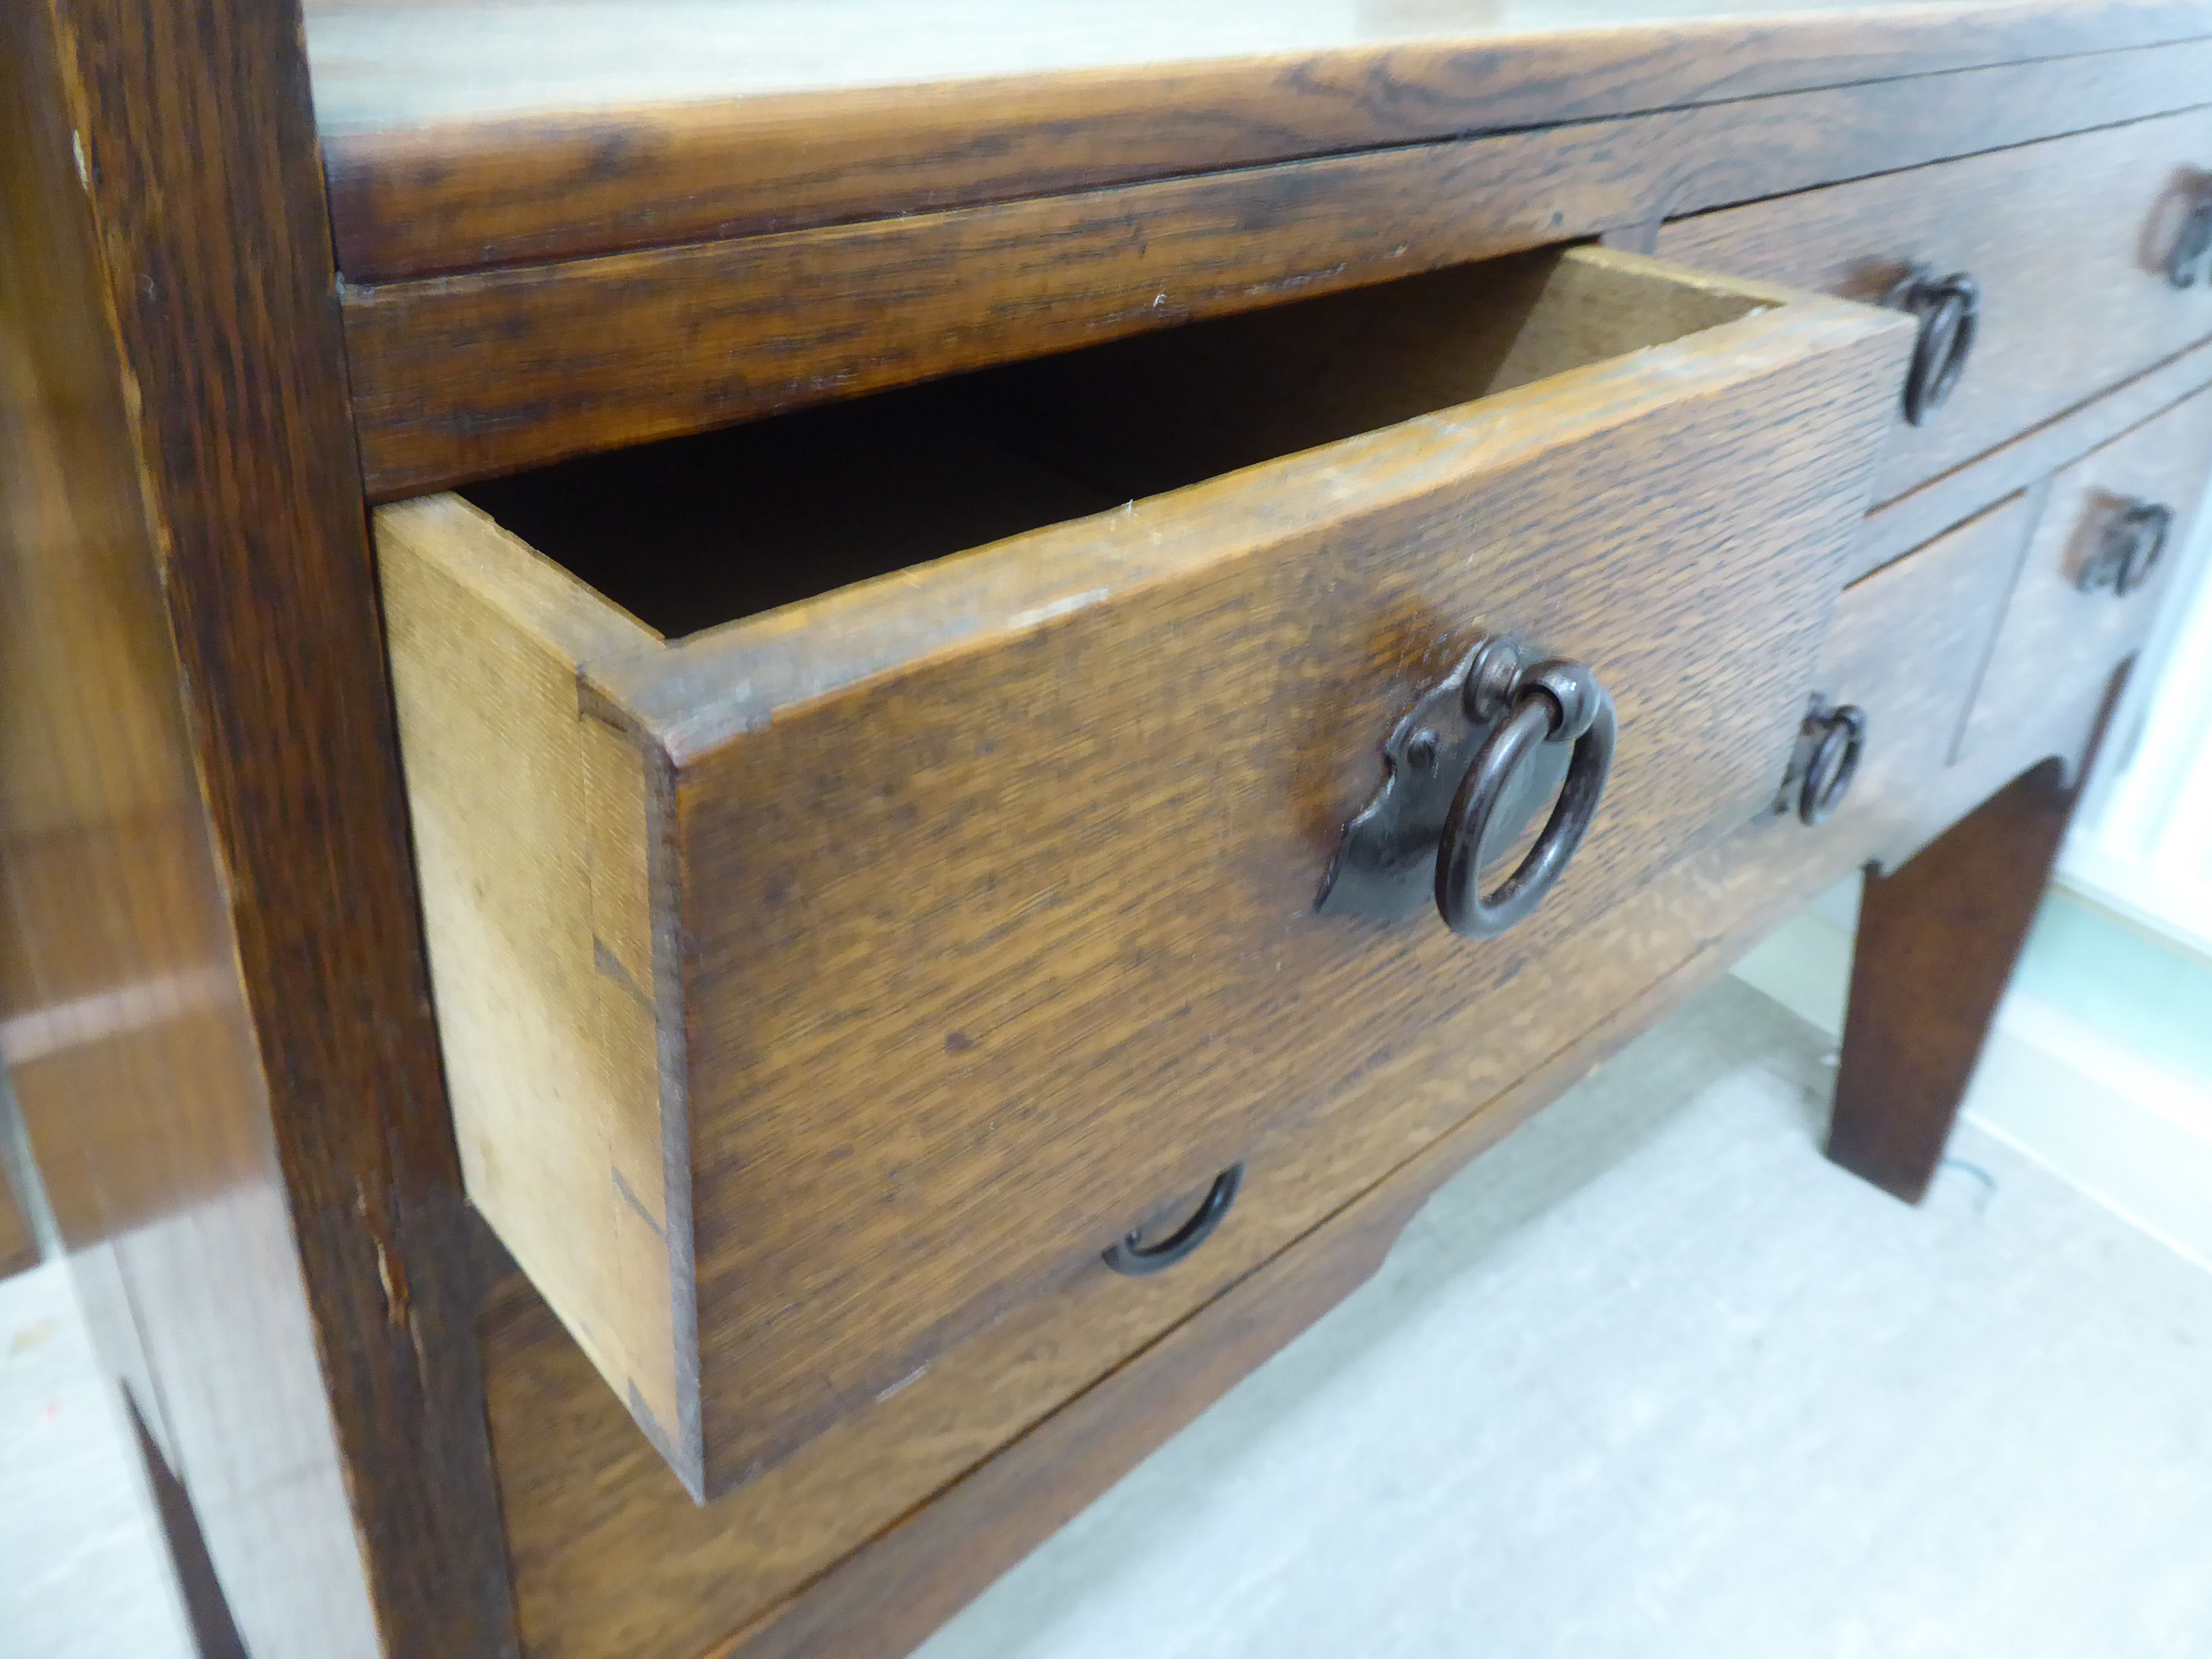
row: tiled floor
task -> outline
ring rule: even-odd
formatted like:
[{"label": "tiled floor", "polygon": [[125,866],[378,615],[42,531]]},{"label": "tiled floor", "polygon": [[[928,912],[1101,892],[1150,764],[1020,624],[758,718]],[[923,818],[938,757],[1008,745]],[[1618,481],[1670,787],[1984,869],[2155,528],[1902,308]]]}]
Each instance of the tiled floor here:
[{"label": "tiled floor", "polygon": [[[1723,982],[1448,1188],[1413,1223],[1382,1273],[1000,1583],[924,1650],[928,1659],[2212,1659],[2212,1278],[1970,1127],[1927,1206],[1909,1211],[1826,1166],[1816,1152],[1826,1039],[1754,992]],[[65,1337],[52,1332],[0,1374],[0,1655],[161,1655],[162,1587],[142,1565],[126,1572],[116,1463],[34,1436],[40,1401],[94,1423],[92,1401],[62,1383]],[[11,1286],[0,1304],[0,1345],[27,1304]]]}]

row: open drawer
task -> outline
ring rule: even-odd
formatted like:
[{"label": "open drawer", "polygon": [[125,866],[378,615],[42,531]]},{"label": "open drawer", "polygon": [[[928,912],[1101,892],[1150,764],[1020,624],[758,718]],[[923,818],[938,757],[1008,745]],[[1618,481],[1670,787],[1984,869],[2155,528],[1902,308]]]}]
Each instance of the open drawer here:
[{"label": "open drawer", "polygon": [[[696,1496],[744,1480],[1105,1249],[1563,938],[1601,925],[1620,896],[1766,806],[1788,757],[1911,331],[1901,318],[1594,249],[1464,267],[562,467],[381,510],[376,531],[441,1027],[469,1193]],[[1387,924],[1315,908],[1341,830],[1383,780],[1377,745],[1479,631],[1508,632],[1594,670],[1620,716],[1611,781],[1578,856],[1539,910],[1502,938],[1470,942],[1424,915]]]}]

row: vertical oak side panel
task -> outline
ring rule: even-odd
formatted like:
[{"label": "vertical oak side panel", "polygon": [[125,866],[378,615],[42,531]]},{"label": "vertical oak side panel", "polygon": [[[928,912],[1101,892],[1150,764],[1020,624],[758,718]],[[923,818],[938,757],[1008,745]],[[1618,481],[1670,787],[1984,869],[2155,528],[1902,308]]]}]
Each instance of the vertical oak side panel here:
[{"label": "vertical oak side panel", "polygon": [[[473,1330],[477,1280],[432,1019],[343,357],[329,228],[297,3],[143,7],[119,0],[37,0],[8,9],[10,32],[40,35],[50,68],[32,94],[54,114],[39,188],[88,204],[91,235],[68,306],[94,307],[113,374],[114,416],[94,441],[126,488],[173,649],[187,751],[216,870],[222,964],[202,989],[244,1018],[241,1075],[258,1068],[266,1097],[236,1092],[224,1130],[262,1202],[260,1243],[290,1261],[246,1282],[219,1234],[134,1295],[146,1307],[204,1289],[215,1309],[203,1337],[209,1374],[260,1356],[269,1322],[301,1322],[319,1364],[300,1381],[326,1401],[325,1445],[335,1431],[337,1514],[257,1516],[261,1531],[229,1556],[209,1536],[234,1601],[244,1575],[276,1595],[311,1593],[300,1535],[331,1524],[352,1535],[358,1558],[329,1594],[368,1600],[380,1644],[391,1654],[512,1652],[513,1617]],[[278,1445],[289,1425],[233,1410],[197,1445],[179,1434],[183,1483],[196,1504],[220,1497],[232,1468]],[[191,1361],[181,1358],[164,1395],[199,1385]],[[204,1200],[164,1171],[171,1206]]]},{"label": "vertical oak side panel", "polygon": [[696,1489],[700,1481],[696,1405],[682,1397],[676,1332],[690,1330],[691,1285],[688,1193],[669,1188],[689,1167],[665,1158],[649,848],[653,839],[651,767],[634,740],[580,706],[581,659],[606,651],[653,647],[653,638],[467,504],[448,495],[387,509],[377,518],[377,545],[430,958],[461,1163],[468,1193],[645,1429]]},{"label": "vertical oak side panel", "polygon": [[141,1443],[179,1533],[204,1539],[210,1626],[232,1625],[255,1652],[369,1659],[380,1645],[284,1186],[270,1130],[270,1099],[238,963],[163,592],[159,517],[149,517],[119,342],[102,297],[96,230],[72,151],[70,113],[52,15],[31,4],[0,8],[0,1046],[105,1373],[120,1379],[145,1434]]}]

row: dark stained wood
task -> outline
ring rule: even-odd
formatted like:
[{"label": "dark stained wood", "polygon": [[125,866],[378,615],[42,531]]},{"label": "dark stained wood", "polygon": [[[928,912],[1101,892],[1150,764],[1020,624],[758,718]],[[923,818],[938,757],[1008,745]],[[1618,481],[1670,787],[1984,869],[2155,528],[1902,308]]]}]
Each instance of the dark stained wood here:
[{"label": "dark stained wood", "polygon": [[[1132,1282],[1093,1268],[948,1351],[900,1389],[849,1417],[768,1474],[702,1509],[690,1502],[580,1353],[519,1275],[507,1280],[485,1326],[488,1386],[527,1650],[549,1659],[619,1651],[678,1659],[750,1620],[771,1633],[785,1618],[826,1653],[891,1653],[910,1643],[1065,1516],[1048,1492],[981,1521],[964,1505],[915,1507],[1006,1446],[1008,1456],[1055,1458],[1053,1408],[1112,1370],[1089,1399],[1120,1417],[1128,1462],[1182,1419],[1130,1402],[1123,1359],[1187,1318],[1196,1352],[1210,1304],[1283,1250],[1328,1237],[1347,1182],[1384,1182],[1437,1144],[1440,1177],[1722,964],[1785,910],[1869,859],[1900,858],[2034,755],[2078,740],[2063,715],[2050,732],[2027,731],[1979,767],[1945,765],[2030,529],[2031,502],[2018,497],[1844,595],[1814,684],[1869,709],[1875,746],[1845,807],[1820,831],[1771,818],[1670,872],[1594,927],[1533,955],[1510,981],[1468,1001],[1316,1112],[1287,1120],[1253,1151],[1246,1190],[1222,1232],[1176,1273]],[[883,1540],[843,1560],[863,1536]],[[812,1581],[796,1603],[768,1610]],[[1334,1293],[1314,1292],[1306,1317]]]},{"label": "dark stained wood", "polygon": [[1173,0],[1121,5],[1105,30],[1085,11],[1031,5],[827,6],[777,27],[734,7],[725,21],[686,8],[679,52],[648,4],[578,22],[556,14],[505,40],[495,32],[507,14],[450,3],[430,8],[355,3],[311,4],[309,37],[343,270],[367,281],[817,225],[1392,144],[2179,40],[2212,33],[2212,10],[2197,3],[1793,9],[1778,0],[1755,18],[1686,16],[1632,1],[1562,15],[1481,0],[1322,13],[1320,24],[1265,4],[1205,7],[1202,25]]},{"label": "dark stained wood", "polygon": [[1875,493],[1885,502],[2212,335],[2212,295],[2171,285],[2164,264],[2212,146],[2212,110],[2201,109],[1982,155],[1669,223],[1657,238],[1660,256],[1717,271],[1738,272],[1865,301],[1877,301],[1917,261],[1941,276],[1964,270],[1981,285],[1977,342],[1956,392],[1917,428],[1897,418]]},{"label": "dark stained wood", "polygon": [[[1689,952],[1638,996],[1595,996],[1586,1006],[1596,1022],[1451,1132],[1441,1135],[1320,1228],[1019,1438],[936,1499],[714,1650],[714,1659],[794,1659],[800,1655],[872,1659],[913,1646],[1074,1512],[1069,1489],[1095,1496],[1370,1273],[1413,1212],[1442,1182],[1722,971],[1784,911],[1842,873],[1870,847],[1869,823],[1850,804],[1813,839],[1788,821],[1770,820],[1688,863],[1667,883],[1626,908],[1620,938],[1644,939],[1668,908],[1700,919],[1701,930],[1680,933]],[[1393,1094],[1427,1091],[1466,1098],[1449,1038],[1418,1048],[1364,1083],[1348,1113]],[[1987,788],[1987,774],[1960,768],[1928,791],[1955,814]]]},{"label": "dark stained wood", "polygon": [[[1942,826],[1959,805],[1944,781],[2035,525],[2039,496],[2018,493],[1910,555],[1848,588],[1842,597],[1823,653],[1815,689],[1832,703],[1856,705],[1868,718],[1866,749],[1849,798],[1854,824],[1865,824],[1870,855],[1883,862],[1900,861]],[[2035,742],[2043,735],[2031,720],[2014,735]]]},{"label": "dark stained wood", "polygon": [[[591,856],[515,860],[509,816],[580,768],[427,763],[451,718],[500,730],[524,683],[504,667],[471,686],[469,641],[493,637],[484,572],[530,557],[486,521],[444,501],[387,509],[379,520],[450,1066],[474,1197],[594,1352],[678,1356],[607,1370],[708,1495],[756,1474],[1242,1156],[1266,1126],[1334,1092],[1386,1048],[1507,980],[1559,936],[1601,925],[1623,895],[1764,806],[1794,733],[1907,327],[1889,313],[1708,283],[1633,257],[1589,251],[1359,295],[1361,318],[1309,329],[1315,360],[1291,365],[1271,329],[1197,359],[1196,380],[1245,394],[1193,400],[1200,474],[1336,434],[1279,425],[1284,386],[1308,380],[1336,422],[1439,411],[661,647],[646,641],[580,666],[582,683],[638,739],[673,804],[635,806],[629,845],[669,845],[672,867],[647,925],[536,931],[550,875]],[[1377,785],[1375,745],[1474,626],[1508,627],[1594,664],[1620,705],[1620,738],[1603,822],[1559,894],[1507,940],[1474,945],[1428,921],[1390,929],[1311,913],[1337,831]],[[538,1087],[475,1054],[584,1043],[508,1011],[564,1006],[554,987],[622,938],[681,939],[682,957],[635,958],[663,1036],[629,1048],[645,1099]],[[604,1214],[608,1257],[629,1249],[617,1185],[670,1223],[678,1309],[661,1317],[586,1244]],[[660,544],[646,490],[599,517],[556,515],[577,549]],[[703,468],[709,517],[756,500],[727,446]],[[548,678],[578,744],[577,665]],[[689,1468],[681,1391],[695,1389],[703,1444]],[[1360,1010],[1358,1039],[1316,1022],[1315,1010]],[[742,568],[749,550],[728,528],[713,563]],[[1058,402],[1098,405],[1082,378],[1054,384]],[[1153,368],[1112,357],[1102,386]],[[1500,330],[1487,274],[1515,295]],[[1110,447],[1081,448],[1117,480]],[[682,1184],[659,1185],[665,1143]]]},{"label": "dark stained wood", "polygon": [[[1322,1112],[1284,1127],[1279,1166],[1256,1161],[1254,1182],[1218,1240],[1232,1255],[1214,1274],[1201,1251],[1181,1318],[1158,1303],[1132,1317],[1126,1300],[1176,1293],[1176,1274],[1142,1285],[1098,1273],[955,1350],[902,1389],[765,1478],[701,1508],[684,1497],[580,1352],[518,1275],[505,1285],[486,1326],[486,1367],[526,1648],[536,1659],[622,1651],[641,1659],[681,1659],[725,1636],[719,1656],[902,1653],[1372,1269],[1405,1218],[1437,1185],[1720,971],[1777,919],[1876,853],[1892,834],[1895,815],[1877,794],[1856,793],[1820,831],[1766,817],[1671,871],[1620,907],[1609,921],[1532,957],[1520,975],[1391,1052]],[[1903,607],[1964,602],[1960,627],[1989,629],[2002,596],[1960,580],[1958,568],[1989,563],[1988,540],[1923,582],[1879,591],[1862,636]],[[1942,732],[1926,745],[1925,809],[1956,814],[1987,784],[1986,774],[1941,771]],[[1850,696],[1887,674],[1876,659],[1848,650],[1822,665],[1824,678]],[[1372,1183],[1346,1204],[1339,1165]],[[1969,689],[1944,663],[1954,714]]]},{"label": "dark stained wood", "polygon": [[2212,343],[2191,348],[2100,396],[2030,430],[2008,444],[1886,503],[1870,514],[1846,574],[1852,581],[1890,562],[2007,495],[2035,484],[2051,474],[2212,384]]},{"label": "dark stained wood", "polygon": [[[1406,274],[2202,103],[2212,82],[2211,42],[1717,104],[1642,117],[1401,148],[844,226],[346,289],[347,345],[368,490],[379,500],[857,392]],[[2148,366],[2140,355],[2113,362],[2107,382]],[[2139,231],[2117,203],[2105,210],[2124,237]],[[2170,295],[2144,301],[2160,317],[2179,302]]]},{"label": "dark stained wood", "polygon": [[2048,759],[1984,802],[1892,874],[1868,876],[1863,892],[1841,1060],[1826,1152],[1831,1159],[1907,1203],[1919,1202],[1935,1174],[1987,1033],[2049,878],[2075,800],[2060,762]]},{"label": "dark stained wood", "polygon": [[49,17],[21,6],[0,13],[0,1044],[104,1364],[121,1376],[161,1460],[198,1494],[206,1549],[242,1627],[265,1652],[375,1653],[374,1623],[267,1121],[267,1101],[207,822],[117,353],[76,167]]},{"label": "dark stained wood", "polygon": [[[1177,1271],[1146,1282],[1121,1279],[1094,1264],[1050,1296],[1026,1304],[762,1478],[702,1507],[693,1504],[520,1274],[504,1285],[484,1327],[489,1396],[526,1650],[538,1659],[574,1659],[609,1651],[678,1659],[753,1620],[775,1627],[795,1614],[769,1610],[834,1567],[802,1600],[799,1628],[826,1653],[899,1652],[1106,1482],[1089,1476],[1073,1499],[1044,1490],[1060,1406],[1099,1379],[1115,1414],[1128,1412],[1122,1362],[1166,1334],[1193,1355],[1216,1340],[1215,1300],[1275,1271],[1274,1258],[1338,1235],[1335,1217],[1378,1207],[1348,1197],[1395,1182],[1410,1161],[1436,1173],[1354,1228],[1340,1268],[1293,1270],[1303,1288],[1284,1320],[1197,1384],[1201,1405],[1369,1272],[1405,1214],[1443,1173],[1487,1145],[1747,944],[1753,930],[1856,862],[1881,820],[1871,813],[1817,836],[1773,819],[1678,867],[1620,908],[1613,928],[1585,931],[1529,960],[1520,975],[1382,1056],[1350,1090],[1255,1146],[1237,1208],[1208,1246]],[[1019,1496],[909,1511],[1012,1444],[1018,1467],[1038,1459]],[[1146,1407],[1116,1429],[1123,1468],[1183,1419]],[[864,1538],[889,1535],[896,1594],[850,1595],[884,1571],[876,1549],[837,1566]],[[1616,1007],[1627,1011],[1595,1042],[1570,1033]],[[1646,994],[1693,959],[1702,966],[1662,997]]]},{"label": "dark stained wood", "polygon": [[[474,1284],[425,985],[364,522],[344,394],[336,295],[295,11],[283,5],[152,11],[92,0],[60,19],[41,5],[8,7],[0,38],[5,477],[5,871],[9,1054],[41,1166],[107,1173],[108,1182],[54,1179],[65,1239],[93,1299],[128,1298],[131,1328],[102,1325],[109,1364],[147,1385],[137,1403],[192,1507],[236,1626],[256,1654],[504,1653],[514,1643],[472,1335]],[[90,1091],[105,1099],[96,1145],[78,1139]]]},{"label": "dark stained wood", "polygon": [[[553,1659],[615,1651],[679,1659],[749,1621],[761,1645],[732,1644],[749,1658],[811,1643],[825,1654],[900,1652],[1066,1516],[1042,1472],[1069,1455],[1054,1406],[1103,1377],[1080,1401],[1095,1491],[1362,1273],[1382,1243],[1355,1226],[1341,1278],[1315,1267],[1301,1304],[1219,1371],[1152,1397],[1153,1335],[1170,1329],[1196,1376],[1216,1297],[1255,1295],[1277,1251],[1330,1250],[1342,1198],[1346,1176],[1414,1188],[1382,1206],[1382,1236],[1437,1181],[1729,961],[1773,919],[1868,859],[1901,855],[2041,750],[2075,740],[2063,720],[2051,734],[2030,731],[1979,767],[1944,765],[2029,529],[2030,503],[2017,499],[1844,595],[1814,684],[1870,708],[1876,744],[1858,789],[1820,831],[1769,818],[1668,872],[1593,927],[1531,957],[1516,975],[1402,1046],[1318,1113],[1289,1121],[1255,1153],[1249,1187],[1222,1233],[1178,1273],[1139,1283],[1095,1272],[1028,1304],[757,1480],[700,1509],[689,1500],[577,1349],[519,1276],[507,1281],[484,1328],[488,1384],[527,1650]],[[919,1508],[933,1491],[963,1492],[962,1472],[1013,1461],[967,1498]],[[1110,1457],[1088,1435],[1118,1437]]]},{"label": "dark stained wood", "polygon": [[229,1609],[189,1492],[169,1466],[161,1449],[156,1444],[134,1401],[126,1395],[125,1404],[138,1454],[150,1486],[160,1529],[167,1546],[198,1659],[252,1659]]},{"label": "dark stained wood", "polygon": [[[1596,1024],[1378,1182],[1317,1230],[1114,1371],[854,1556],[712,1651],[712,1659],[871,1659],[906,1651],[1299,1331],[1372,1274],[1407,1220],[1441,1184],[1721,972],[1777,917],[1776,900],[1812,890],[1793,884],[1833,867],[1794,847],[1771,860],[1751,850],[1754,842],[1783,848],[1794,827],[1776,823],[1729,846],[1725,880],[1755,921],[1707,938],[1660,980],[1605,1012]],[[1425,1045],[1363,1087],[1359,1105],[1395,1091],[1467,1101],[1466,1089],[1434,1048]],[[1698,865],[1709,878],[1723,860],[1707,857]]]},{"label": "dark stained wood", "polygon": [[[2005,746],[2014,732],[2047,719],[2053,687],[2098,684],[2140,648],[2157,618],[2159,605],[2193,545],[2212,463],[2212,392],[2201,392],[2075,460],[2049,478],[2036,531],[1960,745],[1964,754]],[[2084,592],[2080,580],[2118,513],[2136,501],[2166,506],[2174,514],[2166,550],[2142,586],[2124,597],[2106,587]]]}]

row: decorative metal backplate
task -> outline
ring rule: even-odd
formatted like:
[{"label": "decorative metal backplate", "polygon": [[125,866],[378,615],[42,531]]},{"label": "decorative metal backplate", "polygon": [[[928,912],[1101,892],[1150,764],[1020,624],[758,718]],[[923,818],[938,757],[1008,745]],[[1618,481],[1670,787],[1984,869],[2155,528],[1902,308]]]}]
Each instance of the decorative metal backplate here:
[{"label": "decorative metal backplate", "polygon": [[[1479,642],[1443,680],[1424,690],[1412,709],[1395,726],[1383,744],[1384,781],[1365,807],[1346,824],[1316,902],[1318,914],[1356,915],[1380,921],[1399,921],[1434,905],[1437,846],[1455,795],[1480,749],[1499,722],[1468,714],[1465,687],[1470,668],[1490,641]],[[1556,792],[1570,764],[1572,745],[1562,743],[1540,744],[1517,769],[1492,819],[1480,854],[1485,866],[1511,848]]]}]

